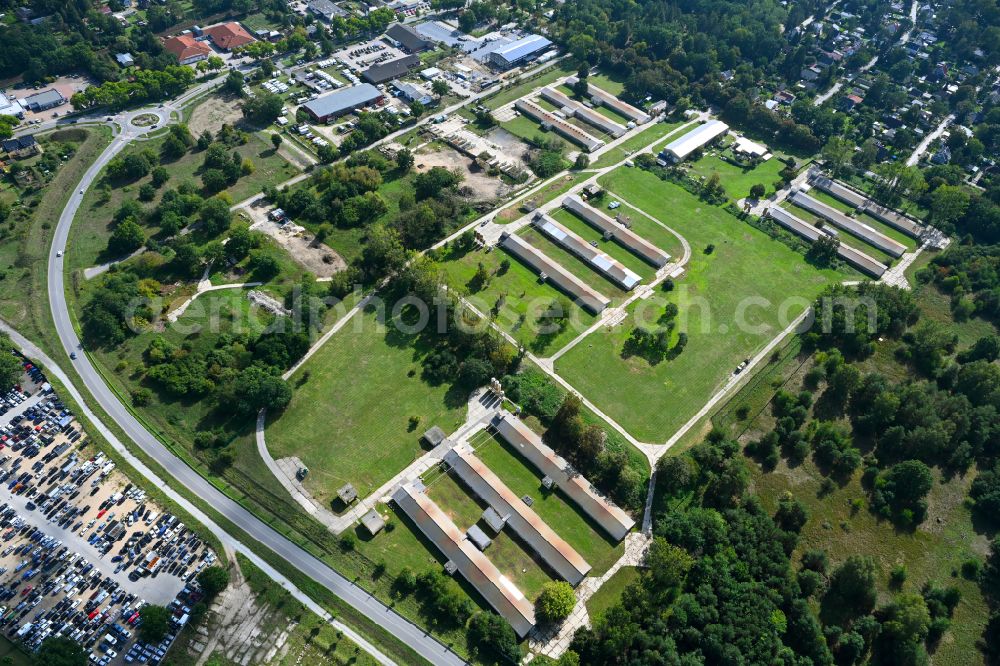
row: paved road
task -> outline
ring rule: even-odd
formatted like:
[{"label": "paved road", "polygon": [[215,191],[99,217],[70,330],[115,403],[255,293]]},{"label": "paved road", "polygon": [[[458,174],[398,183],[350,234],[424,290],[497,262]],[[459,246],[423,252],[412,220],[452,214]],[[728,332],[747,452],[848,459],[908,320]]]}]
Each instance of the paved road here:
[{"label": "paved road", "polygon": [[911,154],[906,161],[906,166],[915,166],[919,161],[921,156],[925,153],[929,146],[945,132],[950,124],[955,120],[954,114],[950,114],[944,118],[935,130],[925,136],[924,138]]},{"label": "paved road", "polygon": [[[85,353],[80,353],[74,362],[77,371],[96,401],[135,444],[166,470],[172,479],[206,502],[260,543],[384,628],[432,664],[463,664],[463,660],[419,627],[395,612],[313,556],[281,535],[223,493],[172,453],[133,416],[106,384]],[[143,111],[135,111],[122,122],[120,132],[84,175],[79,186],[73,192],[59,219],[50,250],[48,268],[48,292],[53,320],[61,343],[66,354],[83,349],[74,328],[65,293],[66,288],[62,259],[56,254],[66,246],[74,216],[82,201],[84,192],[95,180],[101,169],[132,140],[139,138],[149,129],[136,127],[126,121]],[[217,526],[214,531],[221,537],[223,533]]]}]

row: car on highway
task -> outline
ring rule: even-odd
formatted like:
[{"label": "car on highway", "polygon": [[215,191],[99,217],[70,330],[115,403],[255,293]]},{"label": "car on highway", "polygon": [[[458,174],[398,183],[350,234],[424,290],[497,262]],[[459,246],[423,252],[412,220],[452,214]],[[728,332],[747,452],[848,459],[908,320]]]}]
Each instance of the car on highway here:
[{"label": "car on highway", "polygon": [[73,361],[74,360],[77,358],[77,354],[74,350],[73,352],[71,352],[70,357]]},{"label": "car on highway", "polygon": [[58,251],[57,252],[57,257],[61,257],[63,256],[63,252],[64,251],[60,250]]}]

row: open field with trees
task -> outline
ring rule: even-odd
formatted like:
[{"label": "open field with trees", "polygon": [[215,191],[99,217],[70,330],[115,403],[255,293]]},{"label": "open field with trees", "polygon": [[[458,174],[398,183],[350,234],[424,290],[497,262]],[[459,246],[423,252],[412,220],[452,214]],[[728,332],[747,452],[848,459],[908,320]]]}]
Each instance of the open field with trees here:
[{"label": "open field with trees", "polygon": [[297,455],[311,469],[305,485],[320,502],[329,503],[338,488],[350,481],[363,497],[396,474],[421,454],[420,436],[434,424],[449,433],[465,420],[467,395],[444,384],[434,385],[421,376],[421,362],[432,349],[421,345],[418,337],[404,335],[392,326],[381,328],[373,311],[356,314],[290,381],[296,390],[288,407],[283,413],[269,414],[266,434],[270,451],[275,458]]},{"label": "open field with trees", "polygon": [[479,249],[465,249],[459,241],[438,253],[442,268],[450,286],[466,296],[483,313],[496,309],[496,324],[535,353],[543,355],[554,352],[578,334],[571,325],[563,327],[550,314],[550,305],[555,301],[569,307],[563,310],[568,313],[585,328],[596,320],[592,314],[574,305],[555,288],[539,281],[537,273],[500,248],[489,253]]},{"label": "open field with trees", "polygon": [[[886,443],[890,432],[871,433],[864,404],[874,400],[863,397],[868,373],[877,373],[904,391],[923,383],[906,350],[931,326],[958,341],[953,350],[959,359],[996,335],[996,327],[980,317],[956,320],[949,309],[947,297],[932,283],[915,287],[913,302],[918,318],[907,334],[883,335],[883,341],[864,354],[848,357],[846,365],[838,351],[798,345],[776,365],[767,380],[744,388],[711,418],[717,429],[745,444],[751,460],[751,485],[769,511],[776,509],[787,496],[794,496],[808,516],[793,557],[824,550],[831,570],[861,552],[875,562],[873,583],[878,605],[887,604],[899,593],[924,591],[926,585],[953,588],[958,599],[949,623],[942,624],[945,635],[927,645],[936,664],[965,664],[982,634],[988,612],[977,579],[996,528],[967,500],[983,471],[961,470],[963,463],[952,448],[942,453],[951,459],[939,458],[929,446],[890,452]],[[940,466],[930,467],[930,481],[915,504],[920,516],[904,519],[903,513],[885,512],[884,479],[909,456]],[[798,438],[783,423],[787,396],[816,395],[807,408],[793,416],[805,438]],[[925,419],[949,419],[947,412],[931,402],[944,399],[937,396],[910,403],[921,404]],[[778,432],[778,448],[771,453],[770,432]],[[914,271],[919,275],[933,255]]]},{"label": "open field with trees", "polygon": [[[817,270],[796,253],[718,207],[706,204],[676,185],[661,181],[648,172],[620,169],[603,179],[611,197],[616,194],[669,225],[692,244],[692,256],[685,273],[668,293],[661,288],[653,298],[632,305],[627,321],[611,329],[601,328],[557,361],[557,371],[641,441],[664,441],[699,408],[745,358],[750,356],[799,314],[824,286],[847,277],[830,269]],[[656,322],[669,302],[676,305],[679,316],[686,319],[687,346],[674,358],[651,363],[640,354],[622,354],[636,324],[636,313],[645,314],[646,326]],[[746,326],[739,326],[736,318],[741,312],[746,318]],[[766,308],[746,299],[767,299]],[[779,321],[778,308],[786,303],[782,317],[785,324]]]}]

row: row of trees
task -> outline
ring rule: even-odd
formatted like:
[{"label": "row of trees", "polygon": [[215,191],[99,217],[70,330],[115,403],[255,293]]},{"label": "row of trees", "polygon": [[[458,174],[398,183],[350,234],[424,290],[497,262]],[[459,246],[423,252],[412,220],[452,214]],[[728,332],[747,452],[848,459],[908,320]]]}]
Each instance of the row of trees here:
[{"label": "row of trees", "polygon": [[108,81],[99,85],[91,86],[80,92],[75,93],[70,100],[75,110],[85,110],[95,108],[107,108],[113,110],[120,110],[130,105],[157,101],[173,97],[184,91],[194,80],[194,71],[189,67],[177,65],[170,65],[158,70],[139,70],[127,81]]}]

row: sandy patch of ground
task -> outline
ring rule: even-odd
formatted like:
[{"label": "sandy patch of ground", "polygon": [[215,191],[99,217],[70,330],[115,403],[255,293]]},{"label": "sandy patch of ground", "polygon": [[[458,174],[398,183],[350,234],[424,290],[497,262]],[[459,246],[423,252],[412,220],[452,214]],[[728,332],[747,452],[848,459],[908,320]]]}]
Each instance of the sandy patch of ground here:
[{"label": "sandy patch of ground", "polygon": [[224,124],[234,125],[242,120],[242,113],[239,106],[239,99],[231,95],[220,95],[216,94],[208,97],[193,110],[188,125],[189,129],[194,136],[198,136],[207,130],[214,134],[218,132]]},{"label": "sandy patch of ground", "polygon": [[302,227],[291,222],[280,225],[268,219],[267,214],[274,206],[259,200],[241,210],[251,218],[251,229],[265,233],[277,241],[299,264],[319,278],[328,278],[347,268],[346,262],[336,251],[324,244],[315,244],[315,237]]},{"label": "sandy patch of ground", "polygon": [[256,598],[236,564],[230,568],[231,579],[229,587],[218,596],[210,608],[205,621],[200,623],[187,646],[188,656],[200,666],[214,653],[223,656],[231,662],[239,664],[264,664],[282,661],[288,651],[287,638],[296,625],[279,613],[258,604]]},{"label": "sandy patch of ground", "polygon": [[510,191],[511,187],[504,183],[500,178],[490,176],[470,159],[450,147],[440,147],[419,151],[415,156],[416,172],[424,172],[435,166],[458,170],[464,177],[461,187],[468,187],[472,190],[471,199],[480,201],[498,198],[503,196]]}]

